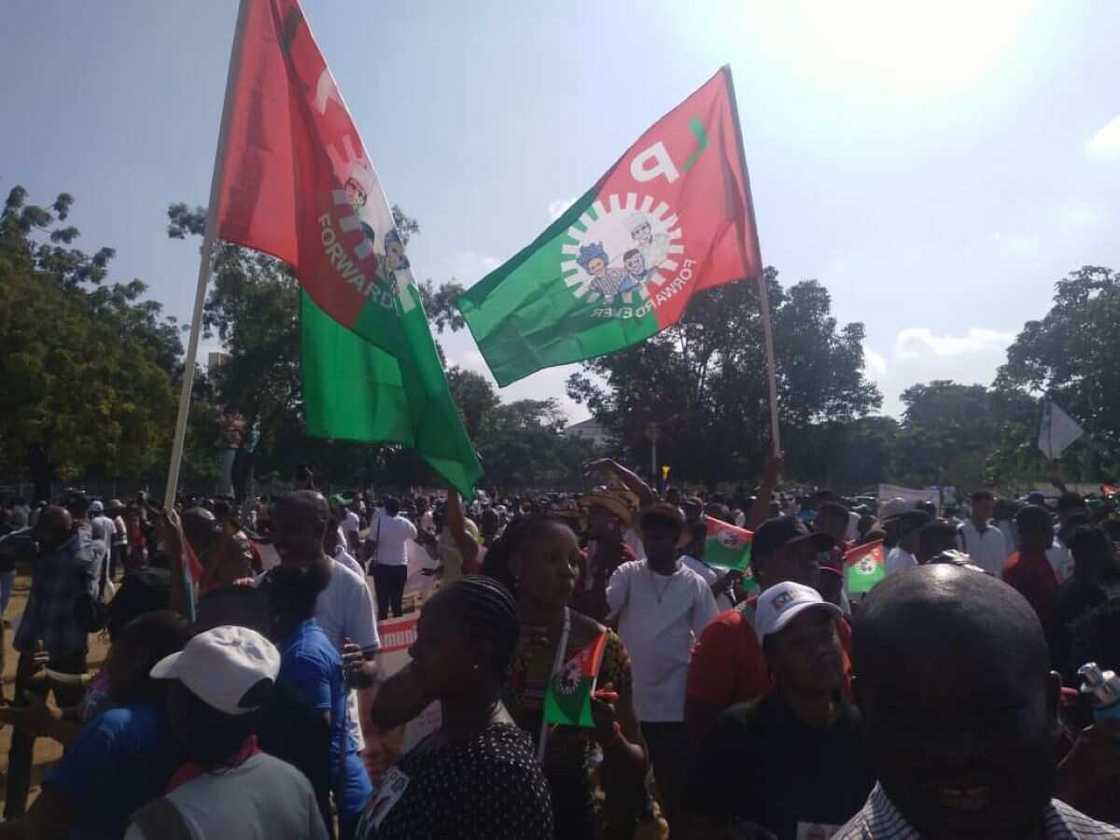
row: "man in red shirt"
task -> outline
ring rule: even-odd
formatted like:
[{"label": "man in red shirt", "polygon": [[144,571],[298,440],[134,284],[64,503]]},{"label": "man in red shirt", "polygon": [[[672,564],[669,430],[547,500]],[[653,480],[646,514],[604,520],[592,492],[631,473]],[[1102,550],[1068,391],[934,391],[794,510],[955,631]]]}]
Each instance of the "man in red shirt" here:
[{"label": "man in red shirt", "polygon": [[[771,682],[761,644],[753,627],[757,596],[720,614],[705,629],[693,651],[686,690],[685,721],[689,737],[697,745],[715,722],[721,712],[729,706],[759,697],[769,690]],[[762,590],[786,581],[793,581],[819,590],[820,555],[829,553],[836,543],[831,536],[817,532],[811,534],[797,518],[782,516],[765,521],[756,531],[752,544],[751,566],[754,578]],[[850,627],[841,619],[836,626],[845,652],[846,671],[848,667],[846,654],[850,643]]]},{"label": "man in red shirt", "polygon": [[1023,596],[1035,610],[1048,640],[1052,638],[1055,620],[1056,598],[1059,581],[1047,553],[1053,542],[1053,528],[1050,514],[1042,507],[1030,505],[1023,508],[1015,517],[1020,537],[1020,550],[1009,557],[1003,569],[1003,579]]}]

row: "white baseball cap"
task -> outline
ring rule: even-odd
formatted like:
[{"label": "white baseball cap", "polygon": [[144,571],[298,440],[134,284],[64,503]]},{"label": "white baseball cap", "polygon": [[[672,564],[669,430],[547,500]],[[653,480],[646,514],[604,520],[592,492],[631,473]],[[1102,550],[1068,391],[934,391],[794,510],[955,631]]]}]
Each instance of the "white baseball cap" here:
[{"label": "white baseball cap", "polygon": [[150,674],[154,679],[177,679],[208,705],[225,714],[240,715],[255,711],[256,705],[243,705],[247,692],[263,680],[276,681],[280,668],[280,654],[272,643],[254,630],[238,626],[221,626],[199,634],[190,640],[182,651],[167,656],[152,668]]},{"label": "white baseball cap", "polygon": [[758,596],[754,625],[756,632],[760,639],[779,632],[798,615],[808,609],[822,609],[838,619],[843,613],[837,605],[824,601],[816,589],[790,581],[771,586]]}]

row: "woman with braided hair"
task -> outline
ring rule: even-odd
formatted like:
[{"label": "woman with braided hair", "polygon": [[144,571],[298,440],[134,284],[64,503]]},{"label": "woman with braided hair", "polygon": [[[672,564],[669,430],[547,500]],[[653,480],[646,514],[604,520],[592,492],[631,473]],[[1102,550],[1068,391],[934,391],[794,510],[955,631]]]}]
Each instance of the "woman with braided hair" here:
[{"label": "woman with braided hair", "polygon": [[371,712],[374,723],[384,728],[398,725],[382,699],[411,695],[404,706],[417,710],[438,699],[441,707],[442,727],[424,740],[386,772],[363,814],[356,836],[361,840],[400,840],[423,837],[454,837],[463,840],[540,840],[554,836],[548,785],[534,756],[531,742],[512,720],[500,698],[506,674],[518,640],[519,626],[516,604],[506,588],[489,577],[467,576],[439,590],[424,606],[417,625],[417,637],[409,652],[413,662],[384,684]]},{"label": "woman with braided hair", "polygon": [[[664,837],[668,832],[653,795],[645,746],[633,707],[630,659],[617,633],[569,606],[580,571],[580,551],[576,536],[564,522],[537,514],[512,524],[487,560],[501,559],[517,594],[520,635],[503,697],[509,712],[521,728],[538,740],[537,748],[551,792],[556,838],[587,838],[591,840],[625,840]],[[601,638],[603,653],[597,674],[597,689],[591,701],[594,727],[550,726],[544,723],[545,694],[550,682],[580,652],[596,645]]]}]

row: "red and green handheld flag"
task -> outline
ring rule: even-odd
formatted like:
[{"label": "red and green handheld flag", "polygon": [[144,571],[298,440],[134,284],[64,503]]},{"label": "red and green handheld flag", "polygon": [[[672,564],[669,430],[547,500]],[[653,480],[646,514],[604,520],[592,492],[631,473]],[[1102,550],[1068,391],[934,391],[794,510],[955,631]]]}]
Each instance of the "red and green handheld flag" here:
[{"label": "red and green handheld flag", "polygon": [[729,67],[723,69],[649,129],[596,184],[531,244],[476,284],[458,300],[459,307],[499,385],[504,386],[543,368],[584,360],[632,346],[678,321],[695,292],[760,275],[761,267],[756,228]]},{"label": "red and green handheld flag", "polygon": [[737,570],[743,574],[742,587],[752,594],[759,591],[758,585],[753,579],[750,564],[751,549],[753,538],[753,532],[705,515],[705,523],[707,531],[704,552],[704,561],[715,567]]},{"label": "red and green handheld flag", "polygon": [[846,588],[849,595],[862,594],[869,592],[886,577],[886,556],[883,541],[876,541],[850,549],[844,553],[844,564]]},{"label": "red and green handheld flag", "polygon": [[546,688],[543,713],[545,723],[584,727],[593,727],[591,700],[605,648],[607,635],[604,630],[595,640],[575,653],[553,677]]},{"label": "red and green handheld flag", "polygon": [[217,164],[216,237],[276,256],[291,266],[302,288],[304,396],[310,434],[368,441],[394,441],[413,447],[432,467],[465,494],[471,495],[482,471],[450,392],[394,217],[369,156],[297,0],[243,0]]}]

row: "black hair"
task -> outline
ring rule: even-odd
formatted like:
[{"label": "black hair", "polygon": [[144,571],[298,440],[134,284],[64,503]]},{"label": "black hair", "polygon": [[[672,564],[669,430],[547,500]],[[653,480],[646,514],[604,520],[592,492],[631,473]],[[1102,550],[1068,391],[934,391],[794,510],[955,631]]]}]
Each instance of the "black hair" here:
[{"label": "black hair", "polygon": [[994,495],[991,490],[983,489],[978,489],[971,494],[971,501],[973,502],[989,500],[994,500]]},{"label": "black hair", "polygon": [[1076,492],[1068,491],[1062,493],[1057,502],[1057,511],[1060,513],[1067,510],[1071,510],[1084,507],[1084,502],[1082,496]]},{"label": "black hair", "polygon": [[1079,570],[1086,570],[1091,567],[1106,566],[1113,554],[1112,541],[1103,529],[1086,525],[1080,525],[1073,529],[1067,544],[1073,554],[1075,573]]},{"label": "black hair", "polygon": [[825,515],[834,516],[840,518],[847,518],[849,512],[847,507],[838,502],[832,501],[827,501],[817,507],[817,516]]},{"label": "black hair", "polygon": [[267,599],[272,619],[271,631],[267,635],[275,642],[282,642],[299,624],[313,616],[318,595],[330,583],[328,574],[321,564],[315,563],[305,567],[278,566],[269,571],[260,585],[260,589]]},{"label": "black hair", "polygon": [[1027,531],[1052,531],[1053,525],[1049,512],[1043,507],[1036,505],[1027,505],[1016,514],[1015,521],[1020,533]]},{"label": "black hair", "polygon": [[108,605],[106,627],[111,641],[115,641],[126,626],[139,616],[159,610],[167,610],[170,605],[170,571],[152,566],[126,573],[117,592]]},{"label": "black hair", "polygon": [[113,697],[117,702],[126,705],[139,702],[152,702],[162,704],[166,691],[167,682],[150,678],[150,671],[160,660],[173,653],[181,651],[190,636],[186,621],[174,611],[164,609],[145,613],[122,627],[113,645],[125,644],[130,646],[132,657],[129,663],[144,675],[127,697]]},{"label": "black hair", "polygon": [[950,524],[941,520],[936,520],[921,527],[919,531],[918,542],[918,555],[922,557],[929,557],[947,541],[951,546],[955,544],[957,530]]},{"label": "black hair", "polygon": [[193,636],[222,625],[229,625],[247,627],[267,637],[271,630],[271,617],[269,600],[259,588],[248,586],[234,586],[230,585],[213,589],[199,598],[197,606],[197,617],[191,628]]},{"label": "black hair", "polygon": [[80,518],[86,516],[91,505],[91,501],[89,497],[83,493],[72,493],[66,501],[66,508],[74,518]]},{"label": "black hair", "polygon": [[494,648],[494,666],[498,677],[503,679],[517,645],[520,629],[515,599],[510,590],[493,578],[485,575],[469,575],[442,589],[437,597],[441,597],[451,610],[455,611],[463,627],[476,639],[489,642]]},{"label": "black hair", "polygon": [[1074,669],[1088,662],[1095,662],[1104,670],[1120,671],[1120,599],[1113,599],[1093,609],[1076,620],[1072,626],[1072,634],[1070,664]]},{"label": "black hair", "polygon": [[386,513],[390,516],[396,516],[400,510],[400,502],[394,496],[386,496],[383,501],[383,505]]},{"label": "black hair", "polygon": [[[176,695],[173,706],[184,719],[185,738],[183,744],[187,757],[208,772],[231,767],[233,758],[238,754],[246,739],[255,732],[258,718],[257,714],[252,712],[240,715],[230,715],[210,706],[180,681],[173,681],[168,689]],[[265,679],[249,690],[254,696],[254,703],[268,699],[273,685],[271,680]]]},{"label": "black hair", "polygon": [[561,524],[569,527],[564,521],[546,514],[537,513],[526,516],[517,516],[507,525],[502,534],[488,549],[482,565],[482,575],[493,579],[499,583],[516,597],[517,589],[510,564],[512,557],[523,551],[525,546],[536,536],[540,527],[549,524]]}]

